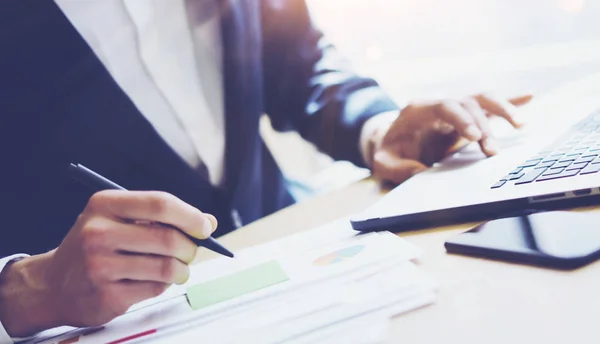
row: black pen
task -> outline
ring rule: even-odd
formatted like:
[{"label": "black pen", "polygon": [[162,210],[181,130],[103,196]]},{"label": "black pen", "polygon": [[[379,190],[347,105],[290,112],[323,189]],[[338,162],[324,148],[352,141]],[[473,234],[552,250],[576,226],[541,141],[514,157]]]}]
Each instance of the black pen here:
[{"label": "black pen", "polygon": [[[105,190],[109,189],[126,190],[126,189],[110,180],[89,169],[82,165],[78,164],[77,165],[70,163],[69,170],[71,177],[88,187],[97,190]],[[183,234],[185,235],[196,244],[228,257],[233,258],[234,254],[224,247],[212,237],[205,239],[197,239],[182,231]],[[167,226],[171,227],[173,226],[167,225]]]}]

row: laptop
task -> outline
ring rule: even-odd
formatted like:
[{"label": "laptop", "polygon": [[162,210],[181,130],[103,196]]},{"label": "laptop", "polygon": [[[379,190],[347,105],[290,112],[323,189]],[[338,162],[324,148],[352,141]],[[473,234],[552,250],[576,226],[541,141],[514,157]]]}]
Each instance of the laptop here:
[{"label": "laptop", "polygon": [[397,186],[375,204],[350,219],[353,229],[361,231],[388,230],[398,232],[435,226],[484,220],[549,210],[569,208],[600,203],[600,104],[595,101],[586,106],[566,107],[558,113],[544,118],[544,114],[536,114],[535,119],[522,129],[509,131],[506,127],[499,140],[500,154],[487,159],[476,143],[468,145],[432,167]]}]

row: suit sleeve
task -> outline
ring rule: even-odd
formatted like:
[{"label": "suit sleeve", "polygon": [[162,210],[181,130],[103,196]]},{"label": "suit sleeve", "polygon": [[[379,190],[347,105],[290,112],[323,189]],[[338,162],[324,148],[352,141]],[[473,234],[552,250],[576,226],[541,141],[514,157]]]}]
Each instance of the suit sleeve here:
[{"label": "suit sleeve", "polygon": [[305,0],[262,0],[263,69],[265,84],[265,111],[270,117],[273,126],[277,131],[297,130],[304,138],[313,143],[322,151],[337,159],[350,161],[360,166],[365,166],[359,147],[359,138],[363,124],[370,118],[377,114],[398,109],[397,105],[388,97],[374,80],[356,75],[332,45],[312,23]]}]

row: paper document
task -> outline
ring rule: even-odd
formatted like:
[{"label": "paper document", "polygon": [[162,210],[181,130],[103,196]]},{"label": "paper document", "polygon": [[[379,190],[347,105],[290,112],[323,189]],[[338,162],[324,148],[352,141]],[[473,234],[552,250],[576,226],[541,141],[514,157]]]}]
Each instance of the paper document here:
[{"label": "paper document", "polygon": [[[210,343],[306,343],[335,342],[336,336],[344,335],[349,340],[344,343],[369,343],[379,341],[383,335],[374,328],[385,328],[389,317],[432,303],[435,298],[435,287],[430,280],[424,277],[412,261],[422,253],[418,248],[388,231],[357,235],[345,220],[282,239],[236,252],[236,259],[218,258],[192,266],[190,279],[185,285],[172,287],[162,296],[136,305],[127,313],[92,333],[83,329],[52,337],[39,337],[33,342],[54,343],[132,343],[136,342],[167,343],[195,343],[200,341]],[[351,336],[349,331],[359,319],[369,319],[360,331],[372,334]],[[374,319],[381,319],[370,333],[364,326],[373,324]]]}]

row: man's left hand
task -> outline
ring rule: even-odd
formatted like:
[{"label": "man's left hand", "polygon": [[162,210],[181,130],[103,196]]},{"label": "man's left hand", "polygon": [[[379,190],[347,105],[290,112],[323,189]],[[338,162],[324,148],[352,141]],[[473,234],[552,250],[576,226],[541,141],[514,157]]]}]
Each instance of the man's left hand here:
[{"label": "man's left hand", "polygon": [[434,101],[413,103],[404,108],[396,120],[390,125],[380,129],[371,139],[372,147],[372,158],[371,165],[374,177],[398,184],[402,182],[448,155],[462,140],[478,142],[482,150],[488,157],[498,153],[490,130],[489,121],[489,116],[499,116],[503,118],[516,128],[521,126],[518,116],[517,107],[528,103],[531,99],[532,95],[525,95],[510,99],[500,98],[483,94],[456,101]]}]

